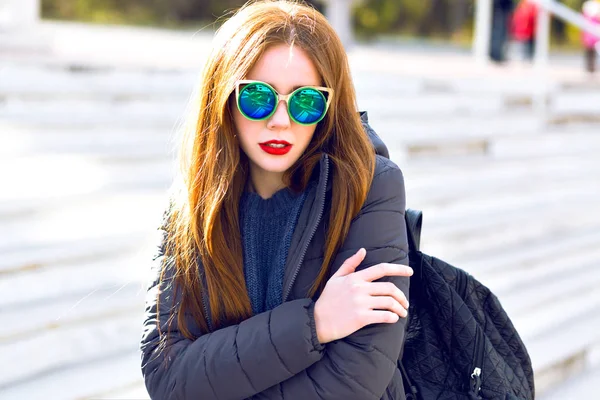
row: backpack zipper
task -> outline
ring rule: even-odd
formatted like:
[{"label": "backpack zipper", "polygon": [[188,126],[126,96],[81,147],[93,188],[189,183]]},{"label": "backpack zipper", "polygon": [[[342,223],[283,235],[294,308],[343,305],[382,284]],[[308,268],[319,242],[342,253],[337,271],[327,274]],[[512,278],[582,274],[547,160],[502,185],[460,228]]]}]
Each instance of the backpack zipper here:
[{"label": "backpack zipper", "polygon": [[[469,392],[477,399],[481,388],[481,377],[484,348],[484,341],[483,334],[479,326],[476,325],[475,340],[472,365],[473,369],[469,377]],[[468,278],[467,273],[460,269],[456,269],[457,273],[457,291],[460,296],[464,300],[467,294]]]},{"label": "backpack zipper", "polygon": [[290,293],[294,283],[299,273],[301,266],[306,254],[309,245],[313,238],[320,223],[324,211],[325,201],[325,197],[328,179],[329,169],[329,162],[328,157],[325,153],[325,163],[324,182],[322,191],[321,196],[323,200],[320,207],[317,219],[305,244],[302,252],[291,279],[287,287],[283,297],[283,302],[287,301],[287,299]]},{"label": "backpack zipper", "polygon": [[[472,365],[473,369],[470,375],[469,384],[469,391],[475,398],[479,398],[479,392],[481,388],[481,378],[483,358],[484,348],[484,338],[480,326],[476,326],[473,360]],[[463,300],[465,299],[467,295],[466,291],[468,282],[468,276],[466,272],[460,269],[457,269],[457,291]]]},{"label": "backpack zipper", "polygon": [[473,360],[473,370],[470,376],[470,383],[469,387],[470,391],[473,395],[478,396],[481,388],[481,378],[483,358],[484,350],[484,340],[483,333],[478,325],[476,328],[475,342],[475,346]]}]

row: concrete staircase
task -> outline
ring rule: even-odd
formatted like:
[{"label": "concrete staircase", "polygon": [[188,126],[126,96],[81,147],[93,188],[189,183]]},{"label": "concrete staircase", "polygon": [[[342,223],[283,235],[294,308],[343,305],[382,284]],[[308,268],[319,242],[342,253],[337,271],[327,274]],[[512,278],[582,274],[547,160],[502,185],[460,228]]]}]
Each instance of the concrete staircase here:
[{"label": "concrete staircase", "polygon": [[[145,399],[137,346],[140,338],[147,269],[153,249],[153,239],[172,174],[172,138],[198,74],[188,61],[177,68],[147,56],[145,65],[87,62],[63,56],[51,60],[11,59],[0,63],[0,185],[0,306],[0,399]],[[498,295],[527,345],[534,364],[539,398],[548,398],[557,391],[589,398],[600,367],[600,272],[600,211],[597,200],[600,194],[600,84],[564,78],[579,72],[567,66],[556,65],[557,74],[548,76],[547,111],[534,112],[536,79],[528,68],[476,71],[462,55],[408,53],[395,49],[357,47],[350,56],[361,109],[368,109],[371,124],[390,148],[391,157],[405,172],[408,207],[424,210],[423,250],[469,271]],[[74,31],[93,36],[95,27],[48,26],[59,36]],[[447,68],[435,72],[427,67],[445,61]],[[153,32],[143,34],[163,39],[172,33]],[[130,39],[133,33],[116,31],[113,35]]]}]

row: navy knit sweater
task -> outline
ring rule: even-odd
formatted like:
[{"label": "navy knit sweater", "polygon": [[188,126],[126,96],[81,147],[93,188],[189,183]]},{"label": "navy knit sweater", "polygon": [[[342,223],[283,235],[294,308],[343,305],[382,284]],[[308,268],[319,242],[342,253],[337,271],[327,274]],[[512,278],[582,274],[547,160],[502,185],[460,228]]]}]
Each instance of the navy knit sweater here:
[{"label": "navy knit sweater", "polygon": [[254,192],[244,192],[240,202],[240,224],[243,246],[244,270],[246,284],[254,315],[274,308],[282,303],[284,270],[293,232],[296,226],[300,212],[308,191],[298,194],[287,188],[284,188],[275,193],[271,198],[264,199]]}]

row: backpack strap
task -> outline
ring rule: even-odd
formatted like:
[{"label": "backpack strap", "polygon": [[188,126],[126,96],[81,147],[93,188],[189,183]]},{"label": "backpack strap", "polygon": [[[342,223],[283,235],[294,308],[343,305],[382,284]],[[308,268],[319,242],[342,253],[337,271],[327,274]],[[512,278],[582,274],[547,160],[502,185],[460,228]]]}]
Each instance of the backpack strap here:
[{"label": "backpack strap", "polygon": [[[420,241],[422,222],[422,211],[411,209],[405,209],[405,219],[407,230],[407,234],[409,246],[409,256],[411,260],[415,259],[422,260],[422,256],[417,253],[420,247]],[[402,362],[402,355],[403,351],[402,349],[400,358],[398,361],[398,366],[401,372],[405,386],[408,385],[409,392],[405,394],[407,400],[416,400],[420,399],[419,392],[417,388],[411,380]],[[409,328],[407,323],[405,328],[405,329]],[[421,269],[417,270],[422,273]]]},{"label": "backpack strap", "polygon": [[410,209],[405,209],[405,220],[407,228],[407,233],[409,245],[409,249],[410,253],[418,252],[420,248],[420,243],[421,231],[423,215],[422,211],[418,210]]}]

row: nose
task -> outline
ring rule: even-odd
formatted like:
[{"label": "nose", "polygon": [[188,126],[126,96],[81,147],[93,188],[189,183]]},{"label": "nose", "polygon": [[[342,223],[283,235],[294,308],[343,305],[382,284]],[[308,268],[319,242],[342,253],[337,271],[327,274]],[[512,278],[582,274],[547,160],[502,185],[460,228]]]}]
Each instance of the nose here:
[{"label": "nose", "polygon": [[285,101],[281,100],[278,104],[277,108],[275,112],[269,119],[267,125],[268,129],[277,130],[283,130],[289,128],[291,123],[290,118],[287,111],[287,104]]}]

